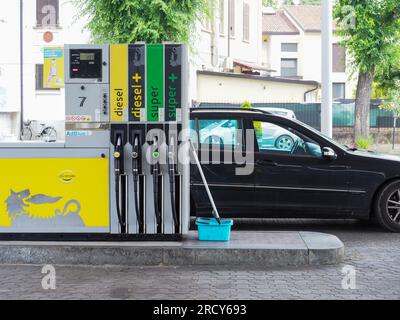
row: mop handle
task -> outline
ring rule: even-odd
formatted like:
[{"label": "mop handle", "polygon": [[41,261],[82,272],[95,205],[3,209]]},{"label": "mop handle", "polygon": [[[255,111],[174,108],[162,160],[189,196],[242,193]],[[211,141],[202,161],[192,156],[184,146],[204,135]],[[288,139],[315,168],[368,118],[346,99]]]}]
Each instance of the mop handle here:
[{"label": "mop handle", "polygon": [[219,213],[217,209],[212,195],[210,190],[206,179],[201,165],[195,148],[191,140],[189,140],[190,146],[191,147],[193,156],[197,166],[204,185],[208,195],[210,201],[213,208],[213,214],[219,223],[221,223]]}]

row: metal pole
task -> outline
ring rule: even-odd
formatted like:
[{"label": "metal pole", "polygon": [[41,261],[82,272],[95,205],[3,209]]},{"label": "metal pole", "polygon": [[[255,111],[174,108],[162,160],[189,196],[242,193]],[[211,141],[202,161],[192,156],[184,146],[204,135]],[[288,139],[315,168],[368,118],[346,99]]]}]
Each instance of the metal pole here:
[{"label": "metal pole", "polygon": [[332,72],[332,43],[333,33],[332,29],[333,23],[333,11],[332,0],[323,0],[322,3],[322,57],[322,93],[321,116],[321,129],[322,133],[332,138],[332,123],[333,115],[332,111],[333,105],[333,95]]},{"label": "metal pole", "polygon": [[231,0],[228,0],[228,33],[227,37],[228,43],[228,49],[227,56],[230,57],[230,50],[231,42],[230,44],[231,30]]},{"label": "metal pole", "polygon": [[394,151],[395,147],[395,141],[396,133],[397,121],[397,117],[394,117],[393,130],[392,144],[392,148]]},{"label": "metal pole", "polygon": [[20,128],[20,132],[22,132],[23,126],[23,121],[24,101],[24,86],[23,79],[24,67],[23,62],[24,64],[24,60],[23,53],[24,55],[23,39],[24,41],[23,34],[23,17],[24,19],[23,10],[23,0],[20,0],[20,101],[21,105],[20,110],[20,122],[19,126]]}]

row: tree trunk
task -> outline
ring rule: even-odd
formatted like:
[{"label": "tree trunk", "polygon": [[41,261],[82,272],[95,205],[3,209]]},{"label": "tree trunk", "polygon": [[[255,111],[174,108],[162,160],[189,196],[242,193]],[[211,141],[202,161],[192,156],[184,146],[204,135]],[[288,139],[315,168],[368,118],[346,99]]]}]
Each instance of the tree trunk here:
[{"label": "tree trunk", "polygon": [[370,120],[370,101],[372,86],[374,78],[375,70],[367,72],[360,72],[358,80],[357,92],[356,96],[355,109],[355,132],[354,143],[360,138],[369,138]]}]

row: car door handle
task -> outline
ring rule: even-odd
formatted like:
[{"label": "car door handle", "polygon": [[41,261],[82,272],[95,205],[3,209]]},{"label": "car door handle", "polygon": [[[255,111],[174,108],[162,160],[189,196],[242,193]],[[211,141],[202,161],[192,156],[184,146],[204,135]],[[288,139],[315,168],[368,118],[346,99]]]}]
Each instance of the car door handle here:
[{"label": "car door handle", "polygon": [[265,159],[260,159],[256,161],[256,164],[263,166],[269,166],[274,167],[279,165],[275,162],[271,160]]}]

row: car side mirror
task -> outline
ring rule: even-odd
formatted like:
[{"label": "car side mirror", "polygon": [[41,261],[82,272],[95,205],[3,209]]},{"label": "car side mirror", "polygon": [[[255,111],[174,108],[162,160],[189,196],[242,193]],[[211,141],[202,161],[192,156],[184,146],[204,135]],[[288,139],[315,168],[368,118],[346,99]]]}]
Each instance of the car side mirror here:
[{"label": "car side mirror", "polygon": [[327,147],[324,147],[322,150],[322,154],[323,158],[327,159],[328,160],[332,161],[337,159],[337,155],[335,151],[331,148]]}]

